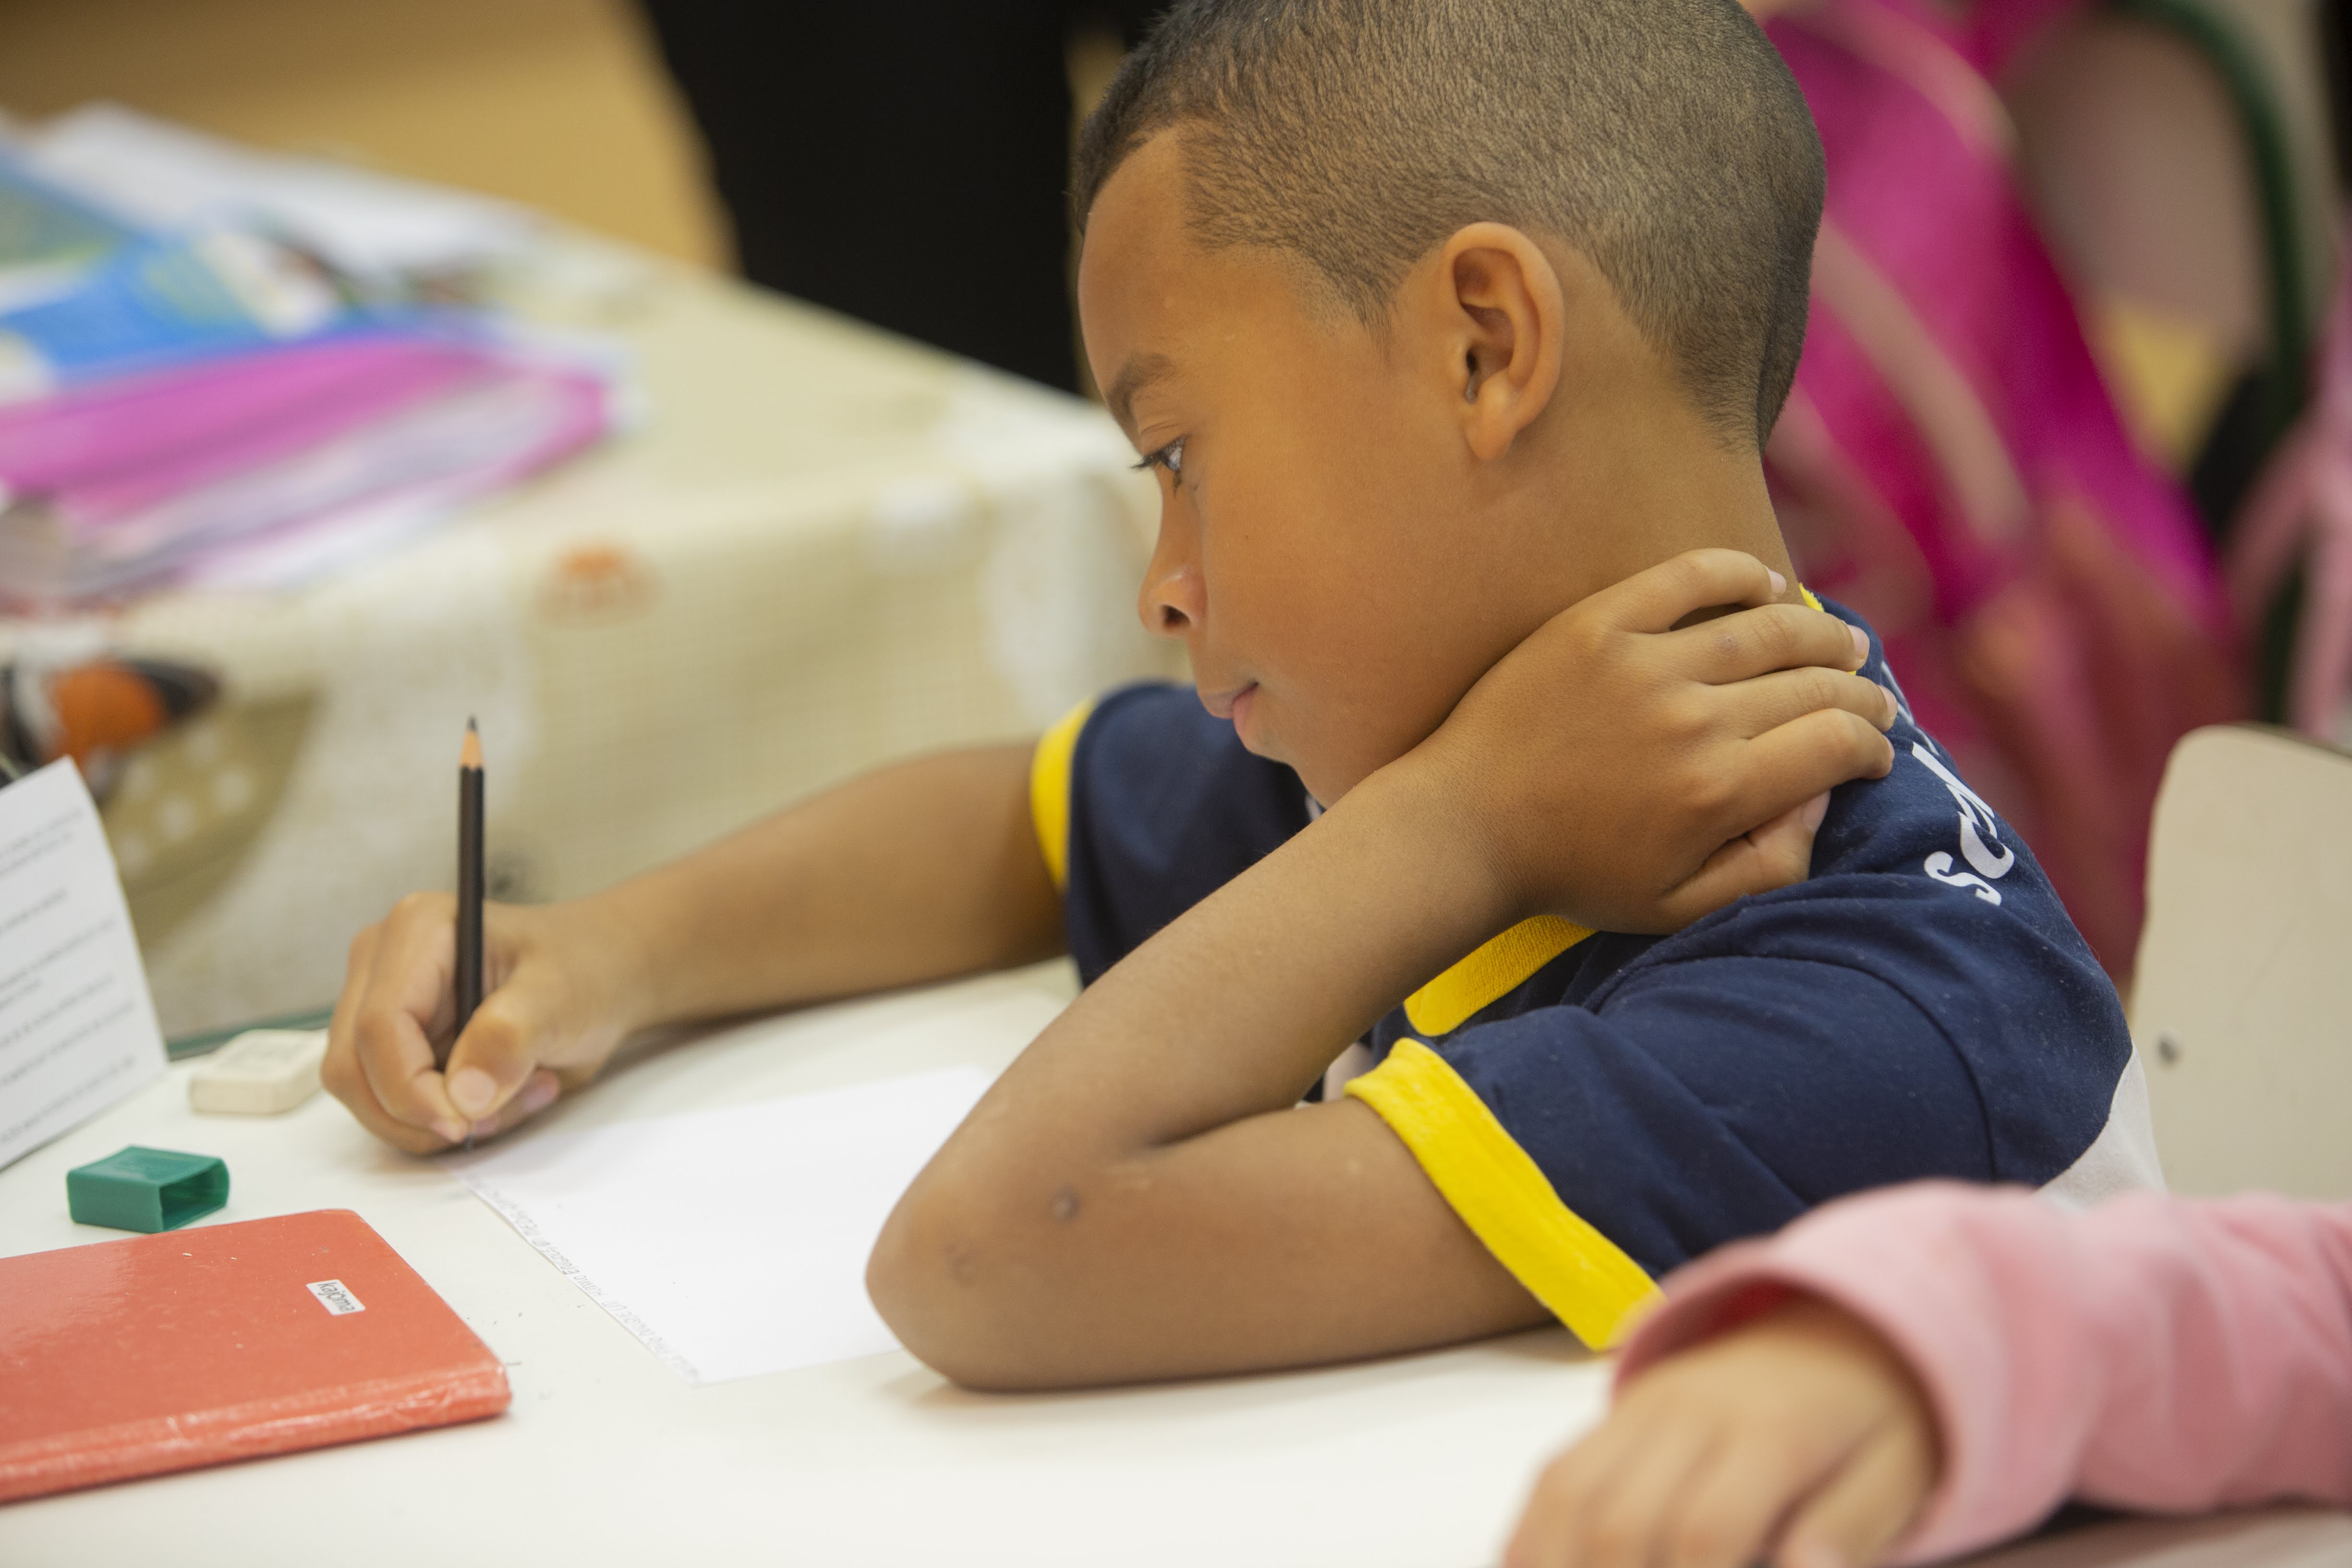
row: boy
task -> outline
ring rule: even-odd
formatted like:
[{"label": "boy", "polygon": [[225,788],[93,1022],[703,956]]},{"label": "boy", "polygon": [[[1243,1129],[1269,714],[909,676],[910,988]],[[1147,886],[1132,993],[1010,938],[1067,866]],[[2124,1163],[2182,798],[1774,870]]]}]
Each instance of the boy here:
[{"label": "boy", "polygon": [[[868,1270],[875,1300],[910,1349],[960,1382],[1003,1388],[1193,1374],[1383,1353],[1560,1318],[1591,1344],[1610,1342],[1674,1264],[1850,1189],[1930,1173],[2100,1191],[2153,1172],[2118,1004],[2032,861],[1907,720],[1860,624],[1797,603],[1758,456],[1795,372],[1822,184],[1819,142],[1778,56],[1729,0],[1192,0],[1130,60],[1086,133],[1077,173],[1081,315],[1097,382],[1163,488],[1162,530],[1140,602],[1148,624],[1186,640],[1200,693],[1132,688],[1069,720],[1035,748],[941,756],[876,774],[613,892],[557,908],[492,912],[492,994],[437,1075],[426,1036],[447,1027],[448,901],[415,899],[358,942],[333,1032],[329,1083],[379,1133],[416,1151],[512,1124],[592,1073],[631,1026],[850,992],[1044,956],[1066,942],[1089,987],[1000,1081],[900,1203]],[[1378,1065],[1316,1104],[1292,1109],[1360,1037]]]}]

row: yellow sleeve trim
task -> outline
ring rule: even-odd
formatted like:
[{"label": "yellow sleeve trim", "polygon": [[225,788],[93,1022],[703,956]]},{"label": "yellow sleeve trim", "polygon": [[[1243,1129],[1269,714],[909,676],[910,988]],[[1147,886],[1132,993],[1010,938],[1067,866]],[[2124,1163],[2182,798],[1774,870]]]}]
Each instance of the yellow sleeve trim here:
[{"label": "yellow sleeve trim", "polygon": [[1434,1037],[1450,1033],[1480,1010],[1521,985],[1565,951],[1594,934],[1591,930],[1557,916],[1538,916],[1517,924],[1490,940],[1412,994],[1404,1004],[1408,1020],[1419,1034]]},{"label": "yellow sleeve trim", "polygon": [[1799,586],[1801,595],[1807,605],[1818,612],[1827,613],[1823,605],[1809,588],[1800,583]]},{"label": "yellow sleeve trim", "polygon": [[1033,753],[1030,780],[1031,811],[1039,846],[1056,890],[1066,887],[1071,796],[1075,751],[1078,737],[1096,703],[1090,699],[1073,709],[1045,733]]},{"label": "yellow sleeve trim", "polygon": [[1349,1082],[1343,1092],[1368,1104],[1403,1142],[1446,1201],[1501,1263],[1587,1346],[1599,1351],[1613,1344],[1659,1292],[1644,1270],[1608,1238],[1564,1205],[1542,1172],[1472,1089],[1442,1058],[1417,1040],[1401,1039],[1380,1068]]}]

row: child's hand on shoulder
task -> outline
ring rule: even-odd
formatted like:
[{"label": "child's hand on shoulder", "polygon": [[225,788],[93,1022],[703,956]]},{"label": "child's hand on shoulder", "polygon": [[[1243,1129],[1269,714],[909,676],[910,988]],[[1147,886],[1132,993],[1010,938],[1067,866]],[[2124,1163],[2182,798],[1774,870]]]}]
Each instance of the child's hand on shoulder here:
[{"label": "child's hand on shoulder", "polygon": [[1657,1363],[1624,1388],[1606,1422],[1549,1465],[1540,1477],[1505,1557],[1506,1568],[1737,1568],[1765,1562],[1776,1568],[1865,1568],[1907,1528],[1930,1493],[1939,1471],[1936,1432],[1927,1402],[1906,1365],[1873,1331],[1835,1307],[1801,1296],[1738,1328]]},{"label": "child's hand on shoulder", "polygon": [[[1848,623],[1802,605],[1779,604],[1786,581],[1746,553],[1716,548],[1685,553],[1595,595],[1553,617],[1489,670],[1406,763],[1440,770],[1440,787],[1465,807],[1511,903],[1525,914],[1556,913],[1597,929],[1667,933],[1744,896],[1803,880],[1831,787],[1886,773],[1894,754],[1884,732],[1897,712],[1891,692],[1857,674],[1867,647]],[[1675,630],[1687,616],[1729,605],[1746,607]]]}]

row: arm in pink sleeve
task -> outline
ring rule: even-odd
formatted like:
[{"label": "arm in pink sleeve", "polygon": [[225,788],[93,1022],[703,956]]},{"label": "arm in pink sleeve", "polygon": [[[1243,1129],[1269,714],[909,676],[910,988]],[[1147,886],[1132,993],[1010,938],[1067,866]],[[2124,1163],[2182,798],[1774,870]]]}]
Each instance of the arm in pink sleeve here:
[{"label": "arm in pink sleeve", "polygon": [[2261,1195],[2202,1202],[2133,1194],[2084,1214],[2064,1211],[2020,1188],[1988,1189],[1935,1183],[1895,1189],[1829,1205],[1772,1238],[1726,1248],[1670,1279],[1668,1303],[1636,1332],[1620,1364],[1621,1384],[1663,1356],[1729,1326],[1794,1289],[1827,1298],[1870,1325],[1906,1359],[1927,1393],[1940,1426],[1944,1465],[1937,1489],[1897,1550],[1898,1562],[1927,1561],[1992,1542],[2031,1527],[2068,1497],[2138,1510],[2185,1511],[2289,1497],[2352,1504],[2352,1205],[2320,1205]]}]

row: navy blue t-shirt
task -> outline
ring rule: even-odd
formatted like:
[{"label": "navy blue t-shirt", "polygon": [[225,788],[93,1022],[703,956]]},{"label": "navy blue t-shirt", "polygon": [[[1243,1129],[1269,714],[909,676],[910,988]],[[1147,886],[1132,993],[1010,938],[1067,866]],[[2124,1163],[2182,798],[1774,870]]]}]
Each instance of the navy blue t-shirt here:
[{"label": "navy blue t-shirt", "polygon": [[[1593,931],[1549,916],[1513,927],[1433,979],[1373,1029],[1367,1072],[1345,1084],[1393,1128],[1454,1207],[1514,1274],[1591,1344],[1610,1342],[1668,1269],[1729,1240],[1778,1228],[1811,1206],[1858,1189],[1926,1176],[2026,1183],[2079,1201],[2158,1181],[2141,1078],[2116,995],[2023,842],[1972,792],[1906,710],[1892,730],[1893,773],[1834,791],[1806,882],[1739,901],[1666,938]],[[1181,686],[1121,689],[1071,717],[1040,745],[1034,781],[1041,839],[1064,894],[1068,944],[1086,982],[1311,822],[1313,806],[1294,772],[1252,754]],[[1864,674],[1893,685],[1875,641]]]}]

